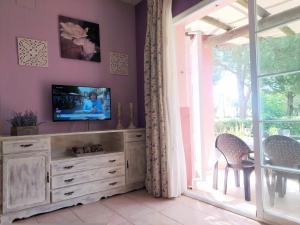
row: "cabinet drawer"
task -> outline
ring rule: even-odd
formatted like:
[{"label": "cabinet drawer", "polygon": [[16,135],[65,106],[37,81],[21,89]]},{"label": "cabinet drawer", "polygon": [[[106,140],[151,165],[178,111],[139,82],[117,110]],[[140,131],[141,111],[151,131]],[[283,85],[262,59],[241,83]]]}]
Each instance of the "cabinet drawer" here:
[{"label": "cabinet drawer", "polygon": [[135,131],[133,132],[129,132],[125,133],[125,141],[128,142],[132,142],[141,141],[145,140],[145,131]]},{"label": "cabinet drawer", "polygon": [[61,160],[53,161],[51,166],[51,170],[52,176],[55,175],[71,173],[79,171],[89,170],[97,168],[110,167],[116,167],[124,165],[125,161],[124,157],[124,153],[123,152],[121,153],[107,154],[100,156],[92,156],[76,158],[75,159]]},{"label": "cabinet drawer", "polygon": [[94,169],[81,172],[60,175],[52,177],[51,181],[52,189],[54,189],[73,185],[83,183],[99,180],[103,179],[112,178],[123,176],[125,175],[125,166],[120,166],[122,167],[102,168]]},{"label": "cabinet drawer", "polygon": [[2,149],[3,153],[3,154],[18,153],[32,151],[49,150],[50,148],[50,138],[43,138],[39,139],[32,139],[13,141],[3,141]]},{"label": "cabinet drawer", "polygon": [[99,192],[104,191],[123,186],[125,185],[125,177],[123,176],[121,177],[92,182],[89,183],[76,185],[59,189],[53,190],[52,193],[52,202],[58,202],[60,201],[69,199],[74,198],[85,195]]}]

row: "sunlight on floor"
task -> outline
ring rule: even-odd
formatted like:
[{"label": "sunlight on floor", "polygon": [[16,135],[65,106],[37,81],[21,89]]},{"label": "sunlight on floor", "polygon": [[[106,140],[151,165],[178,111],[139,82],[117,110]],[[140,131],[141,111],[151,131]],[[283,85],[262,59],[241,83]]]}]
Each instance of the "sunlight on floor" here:
[{"label": "sunlight on floor", "polygon": [[270,205],[269,194],[266,185],[264,185],[264,189],[263,196],[265,204],[265,209],[266,211],[276,215],[282,216],[286,218],[297,219],[300,217],[300,183],[296,180],[289,180],[288,178],[287,183],[287,189],[286,193],[284,197],[279,197],[277,193],[275,196],[275,203],[273,207]]},{"label": "sunlight on floor", "polygon": [[[243,176],[241,173],[240,178],[240,187],[236,187],[235,184],[234,175],[233,171],[229,171],[228,180],[228,186],[226,196],[223,192],[224,188],[224,170],[219,170],[218,190],[213,189],[212,182],[213,184],[213,179],[212,172],[207,173],[207,181],[195,181],[195,184],[192,190],[192,193],[210,200],[219,203],[229,206],[246,213],[246,214],[256,216],[256,206],[255,183],[255,175],[253,172],[250,179],[251,187],[251,201],[245,201],[244,197]],[[299,218],[300,212],[300,185],[297,180],[292,180],[288,179],[287,184],[287,190],[286,195],[282,198],[278,196],[278,192],[275,196],[275,204],[272,208],[270,205],[270,199],[265,180],[263,182],[264,186],[263,195],[265,208],[267,212],[280,216],[289,217],[287,218],[295,219]]]},{"label": "sunlight on floor", "polygon": [[245,201],[244,197],[243,176],[241,172],[240,179],[240,187],[235,186],[234,174],[232,170],[229,171],[228,180],[227,194],[225,196],[223,192],[224,188],[224,170],[219,170],[218,183],[218,190],[213,189],[213,172],[211,171],[207,172],[207,177],[206,181],[195,181],[194,183],[193,192],[198,194],[203,197],[207,198],[211,200],[231,207],[235,207],[240,210],[250,215],[255,216],[256,212],[255,197],[256,199],[255,192],[255,176],[253,172],[250,178],[251,189],[250,187],[251,193],[251,201]]}]

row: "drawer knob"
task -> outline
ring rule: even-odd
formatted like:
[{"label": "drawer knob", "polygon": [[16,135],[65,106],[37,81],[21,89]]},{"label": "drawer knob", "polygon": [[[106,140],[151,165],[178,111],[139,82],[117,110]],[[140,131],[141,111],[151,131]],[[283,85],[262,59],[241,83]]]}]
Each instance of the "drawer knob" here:
[{"label": "drawer knob", "polygon": [[64,169],[71,169],[75,166],[72,165],[70,166],[65,166]]},{"label": "drawer knob", "polygon": [[136,137],[142,137],[141,133],[140,135],[136,135]]},{"label": "drawer knob", "polygon": [[118,171],[115,170],[114,171],[110,171],[107,173],[114,174]]},{"label": "drawer knob", "polygon": [[72,178],[64,180],[65,183],[69,183],[73,181],[74,179],[75,178]]},{"label": "drawer knob", "polygon": [[25,148],[33,146],[33,144],[22,144],[19,146]]},{"label": "drawer knob", "polygon": [[65,196],[69,196],[73,194],[75,192],[73,191],[69,192],[64,193]]},{"label": "drawer knob", "polygon": [[113,182],[108,184],[111,186],[113,186],[117,184],[119,182]]},{"label": "drawer knob", "polygon": [[109,160],[110,163],[116,162],[116,160]]}]

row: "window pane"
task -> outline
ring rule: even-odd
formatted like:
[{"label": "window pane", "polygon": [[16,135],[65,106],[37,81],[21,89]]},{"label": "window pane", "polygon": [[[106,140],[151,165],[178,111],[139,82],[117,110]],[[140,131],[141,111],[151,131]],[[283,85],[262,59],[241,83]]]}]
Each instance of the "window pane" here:
[{"label": "window pane", "polygon": [[276,120],[280,119],[289,120],[300,120],[300,71],[291,75],[287,75],[262,77],[259,81],[260,95],[261,119],[266,120]]},{"label": "window pane", "polygon": [[279,73],[300,70],[300,20],[297,20],[288,24],[265,31],[258,34],[258,45],[259,67],[259,75]]},{"label": "window pane", "polygon": [[280,121],[276,122],[263,122],[262,128],[263,132],[262,134],[263,136],[263,140],[264,140],[268,137],[274,135],[282,135],[287,136],[300,141],[300,121]]},{"label": "window pane", "polygon": [[299,0],[290,0],[286,1],[280,0],[258,0],[256,1],[257,7],[257,11],[258,17],[262,18],[259,15],[259,14],[265,12],[261,10],[259,9],[262,8],[269,13],[273,15],[274,14],[280,13],[293,8],[299,6]]},{"label": "window pane", "polygon": [[287,218],[297,219],[300,215],[300,200],[299,183],[300,175],[290,173],[286,173],[274,170],[267,169],[263,169],[263,189],[264,209],[270,213],[274,214],[278,214]]},{"label": "window pane", "polygon": [[262,150],[263,150],[262,156],[263,164],[268,165],[285,168],[294,169],[300,169],[300,122],[277,122],[269,123],[265,122],[263,125]]}]

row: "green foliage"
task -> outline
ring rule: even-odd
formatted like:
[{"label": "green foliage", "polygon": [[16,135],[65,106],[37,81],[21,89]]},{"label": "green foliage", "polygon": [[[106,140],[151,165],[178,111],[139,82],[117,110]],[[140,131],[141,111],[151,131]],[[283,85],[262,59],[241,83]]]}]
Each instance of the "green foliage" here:
[{"label": "green foliage", "polygon": [[[300,115],[300,73],[294,72],[296,73],[277,76],[264,77],[260,81],[261,99],[262,105],[264,106],[263,118],[265,119],[280,118],[286,116],[292,117]],[[259,37],[258,41],[259,67],[260,75],[269,74],[274,74],[282,72],[286,72],[300,70],[300,34],[296,34],[292,36],[270,37]],[[250,87],[249,49],[249,45],[242,45],[214,49],[213,53],[214,61],[214,84],[216,84],[222,77],[224,70],[229,71],[236,75],[238,83],[239,98],[238,107],[246,105],[247,109],[246,111],[249,112],[251,108],[250,102],[246,92]]]},{"label": "green foliage", "polygon": [[[263,123],[264,136],[279,134],[281,130],[286,129],[290,131],[290,135],[296,138],[300,136],[300,123],[296,122],[290,122],[290,120],[300,121],[300,73],[294,72],[295,73],[276,76],[268,76],[260,79],[260,95],[262,119],[267,120],[279,119],[284,121],[280,123]],[[273,74],[291,71],[300,70],[300,34],[290,36],[259,38],[258,44],[259,52],[259,67],[260,75],[267,74]],[[244,86],[243,91],[250,87],[249,48],[244,46],[234,46],[236,47],[214,49],[214,85],[222,78],[224,70],[230,71],[236,75],[238,82]],[[215,134],[226,133],[231,133],[241,137],[244,136],[251,136],[252,132],[252,121],[249,119],[242,120],[237,118],[225,119],[215,121]],[[251,105],[247,100],[247,108],[251,110]]]},{"label": "green foliage", "polygon": [[282,72],[288,71],[299,70],[300,68],[300,34],[296,34],[292,36],[275,37],[259,38],[258,44],[259,54],[260,70],[260,74],[266,74]]},{"label": "green foliage", "polygon": [[268,136],[277,135],[278,135],[279,131],[279,129],[275,127],[272,126],[268,128],[267,131]]},{"label": "green foliage", "polygon": [[[295,138],[299,138],[300,136],[300,124],[296,122],[289,122],[288,118],[287,120],[286,118],[287,122],[273,123],[264,123],[263,127],[264,133],[263,135],[266,137],[267,136],[279,134],[279,131],[285,129],[289,130],[290,132],[290,136],[294,137]],[[300,120],[300,118],[297,118],[297,120]],[[283,120],[285,120],[284,118]]]},{"label": "green foliage", "polygon": [[[300,34],[295,35],[291,36],[259,38],[259,54],[260,70],[260,74],[271,74],[283,72],[288,72],[298,70],[300,69]],[[284,109],[287,116],[294,116],[298,114],[298,110],[295,104],[300,101],[300,73],[294,73],[285,75],[268,77],[263,79],[261,87],[262,92],[268,93],[272,93],[274,95],[281,94],[285,96],[285,105]]]},{"label": "green foliage", "polygon": [[215,120],[214,126],[215,134],[216,136],[223,133],[228,133],[233,134],[240,137],[248,136],[252,136],[252,121],[251,119],[247,119],[243,120],[238,118],[231,118],[229,119],[223,119]]},{"label": "green foliage", "polygon": [[283,118],[286,114],[285,104],[286,104],[285,96],[283,95],[284,94],[278,93],[267,94],[263,92],[261,96],[262,104],[261,113],[262,111],[262,118],[265,120],[278,119]]},{"label": "green foliage", "polygon": [[[215,120],[214,128],[215,134],[216,136],[223,133],[228,133],[233,134],[240,137],[249,137],[253,136],[252,128],[253,130],[253,128],[251,119],[242,120],[238,118],[233,118],[229,119],[223,119]],[[283,121],[286,120],[286,122],[276,123],[264,123],[263,126],[264,133],[263,136],[266,137],[271,135],[275,135],[279,134],[280,130],[286,129],[290,131],[290,135],[295,138],[300,138],[300,123],[291,122],[290,123],[288,118],[283,118]],[[296,118],[296,120],[300,120],[300,118]]]},{"label": "green foliage", "polygon": [[281,93],[285,95],[287,95],[289,91],[295,94],[300,94],[300,88],[299,90],[300,80],[300,73],[296,73],[298,74],[291,75],[287,75],[272,77],[264,78],[262,82],[262,91],[264,91],[270,93]]},{"label": "green foliage", "polygon": [[12,127],[16,127],[33,126],[37,126],[37,115],[31,111],[25,111],[24,113],[20,112],[14,112],[13,118],[9,120],[11,124]]},{"label": "green foliage", "polygon": [[250,86],[250,53],[249,46],[247,45],[233,45],[229,47],[219,48],[214,48],[213,51],[213,60],[214,68],[213,66],[214,72],[213,70],[214,76],[214,83],[217,83],[222,77],[222,75],[224,71],[225,70],[229,71],[245,80],[245,85]]},{"label": "green foliage", "polygon": [[249,107],[247,110],[247,106],[249,102],[251,90],[250,67],[250,54],[249,45],[233,45],[229,47],[219,48],[213,49],[213,70],[214,68],[213,83],[215,84],[225,75],[224,71],[228,71],[235,75],[237,81],[238,99],[237,110],[238,108],[239,117],[245,119],[247,116],[247,112],[250,112]]}]

